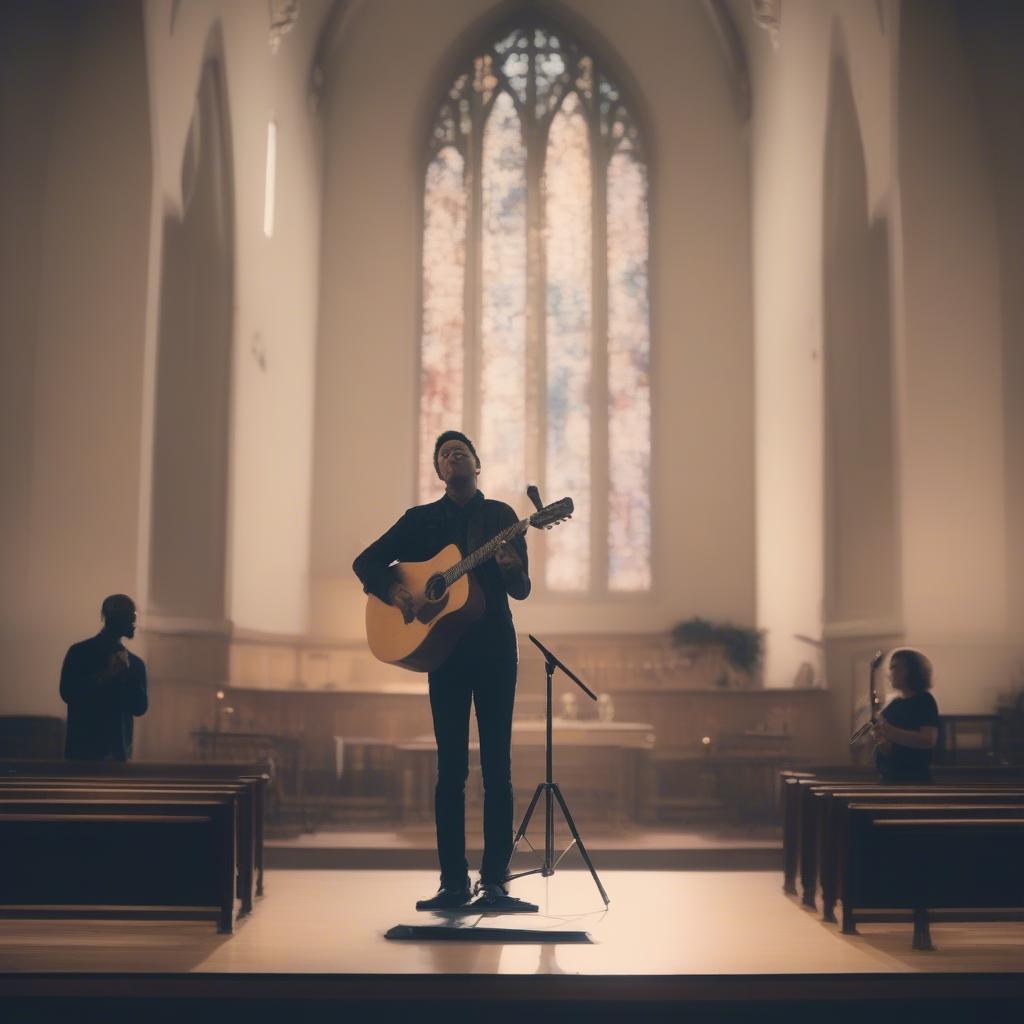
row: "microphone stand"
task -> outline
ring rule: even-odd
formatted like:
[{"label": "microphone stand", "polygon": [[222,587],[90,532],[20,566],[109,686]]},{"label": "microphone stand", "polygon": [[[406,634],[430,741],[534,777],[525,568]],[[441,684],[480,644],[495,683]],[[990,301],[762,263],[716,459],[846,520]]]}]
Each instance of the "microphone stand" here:
[{"label": "microphone stand", "polygon": [[[506,881],[532,874],[540,873],[544,877],[551,877],[562,858],[574,845],[578,848],[590,872],[606,907],[611,902],[600,880],[557,783],[553,781],[553,743],[552,678],[556,668],[561,669],[587,696],[596,701],[597,697],[578,677],[533,635],[529,635],[529,639],[544,654],[546,677],[546,770],[545,781],[538,784],[524,817],[515,835],[510,860],[524,836],[542,794],[544,795],[545,833],[544,861],[541,867],[506,875]],[[556,859],[554,855],[554,801],[558,804],[574,840]]]}]

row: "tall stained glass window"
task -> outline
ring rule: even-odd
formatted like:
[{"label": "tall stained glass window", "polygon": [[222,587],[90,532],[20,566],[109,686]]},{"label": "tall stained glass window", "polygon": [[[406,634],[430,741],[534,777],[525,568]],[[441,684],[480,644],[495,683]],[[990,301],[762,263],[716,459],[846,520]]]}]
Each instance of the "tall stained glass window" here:
[{"label": "tall stained glass window", "polygon": [[434,119],[424,180],[423,283],[420,389],[420,500],[434,500],[441,490],[431,462],[432,440],[443,428],[461,428],[476,440],[485,474],[484,491],[526,514],[526,484],[537,483],[548,502],[569,494],[577,505],[574,518],[530,545],[535,578],[556,593],[644,591],[651,585],[649,240],[647,167],[640,134],[620,88],[600,62],[565,34],[535,17],[501,33],[455,74]]}]

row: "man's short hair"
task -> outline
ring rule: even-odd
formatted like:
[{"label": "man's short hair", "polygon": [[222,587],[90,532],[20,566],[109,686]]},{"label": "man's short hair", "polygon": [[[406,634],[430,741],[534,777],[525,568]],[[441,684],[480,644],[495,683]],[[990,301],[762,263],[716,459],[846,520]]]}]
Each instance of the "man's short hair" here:
[{"label": "man's short hair", "polygon": [[466,435],[459,431],[453,430],[448,430],[439,435],[436,440],[434,449],[433,460],[435,471],[439,471],[438,455],[441,448],[447,441],[456,440],[463,442],[468,448],[474,457],[477,469],[479,469],[481,465],[479,457],[472,442]]},{"label": "man's short hair", "polygon": [[114,594],[105,598],[102,603],[101,610],[101,616],[105,620],[123,611],[135,611],[135,603],[128,595],[122,594]]}]

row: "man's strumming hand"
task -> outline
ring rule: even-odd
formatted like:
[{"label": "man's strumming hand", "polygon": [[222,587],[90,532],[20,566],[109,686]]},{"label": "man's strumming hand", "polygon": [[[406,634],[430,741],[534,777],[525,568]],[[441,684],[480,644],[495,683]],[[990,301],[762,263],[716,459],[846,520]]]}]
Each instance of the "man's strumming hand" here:
[{"label": "man's strumming hand", "polygon": [[401,582],[394,582],[388,590],[388,602],[401,610],[405,624],[410,624],[415,616],[415,607],[412,595]]}]

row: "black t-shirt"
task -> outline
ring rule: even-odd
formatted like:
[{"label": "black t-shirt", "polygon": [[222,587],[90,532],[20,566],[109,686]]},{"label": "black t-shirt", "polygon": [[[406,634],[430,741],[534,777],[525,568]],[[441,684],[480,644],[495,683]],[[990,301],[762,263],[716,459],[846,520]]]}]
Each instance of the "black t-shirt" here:
[{"label": "black t-shirt", "polygon": [[[883,781],[902,782],[923,782],[931,781],[930,767],[932,758],[932,748],[913,748],[893,742],[888,752],[876,751],[876,764]],[[916,731],[923,727],[939,727],[939,713],[936,701],[930,692],[925,690],[904,698],[895,698],[880,713],[891,725],[904,730]]]}]

